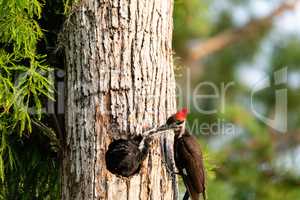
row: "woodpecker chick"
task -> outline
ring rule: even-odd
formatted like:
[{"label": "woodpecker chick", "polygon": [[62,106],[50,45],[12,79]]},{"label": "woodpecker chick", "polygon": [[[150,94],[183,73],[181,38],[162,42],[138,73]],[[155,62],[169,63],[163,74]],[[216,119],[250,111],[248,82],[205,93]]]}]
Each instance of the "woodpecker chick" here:
[{"label": "woodpecker chick", "polygon": [[179,174],[183,180],[187,190],[184,196],[183,200],[187,200],[190,196],[192,200],[199,200],[200,193],[202,193],[204,199],[206,199],[205,192],[205,174],[204,170],[203,159],[200,145],[198,143],[196,138],[188,132],[185,128],[185,121],[187,114],[187,109],[182,109],[174,115],[170,117],[167,121],[171,124],[173,123],[180,124],[180,128],[178,128],[173,132],[175,132],[174,141],[174,155],[176,167],[178,168]]},{"label": "woodpecker chick", "polygon": [[131,176],[138,173],[142,163],[145,159],[148,153],[151,141],[153,140],[154,134],[167,130],[171,129],[173,127],[164,126],[152,129],[147,131],[142,135],[136,136],[132,138],[126,139],[122,139],[114,140],[108,147],[108,149],[105,155],[106,164],[107,168],[111,173],[122,176],[127,177]]},{"label": "woodpecker chick", "polygon": [[142,161],[145,159],[149,149],[150,144],[150,140],[148,140],[144,141],[142,146],[140,145],[143,140],[143,136],[137,136],[135,137],[130,139],[124,140],[126,139],[119,139],[112,142],[109,146],[105,156],[107,169],[112,173],[126,177],[132,176],[133,175],[139,171]]}]

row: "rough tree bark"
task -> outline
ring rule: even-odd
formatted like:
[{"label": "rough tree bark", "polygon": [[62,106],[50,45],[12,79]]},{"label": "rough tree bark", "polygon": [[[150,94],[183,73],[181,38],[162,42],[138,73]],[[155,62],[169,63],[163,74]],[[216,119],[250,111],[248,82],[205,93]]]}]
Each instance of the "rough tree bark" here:
[{"label": "rough tree bark", "polygon": [[175,96],[175,82],[173,73],[171,40],[172,36],[172,20],[173,0],[81,0],[73,9],[64,29],[67,74],[66,83],[67,87],[66,114],[66,137],[63,152],[62,181],[62,199],[88,199],[115,200],[159,199],[168,200],[177,198],[177,191],[175,177],[167,173],[165,165],[163,161],[166,155],[164,149],[168,151],[168,156],[172,158],[172,132],[167,136],[162,136],[153,142],[149,155],[138,174],[128,179],[115,176],[106,170],[104,155],[110,142],[114,139],[142,133],[144,125],[157,126],[164,123],[168,115],[174,113],[176,107]]}]

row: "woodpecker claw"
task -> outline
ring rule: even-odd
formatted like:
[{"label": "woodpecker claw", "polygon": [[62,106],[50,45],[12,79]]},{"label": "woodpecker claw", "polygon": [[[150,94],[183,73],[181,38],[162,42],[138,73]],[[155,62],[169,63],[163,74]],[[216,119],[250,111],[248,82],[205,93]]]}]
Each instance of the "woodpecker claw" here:
[{"label": "woodpecker claw", "polygon": [[178,171],[174,171],[171,169],[170,168],[167,163],[166,161],[162,161],[162,162],[166,167],[167,172],[170,174],[172,175],[170,176],[176,175],[180,175]]}]

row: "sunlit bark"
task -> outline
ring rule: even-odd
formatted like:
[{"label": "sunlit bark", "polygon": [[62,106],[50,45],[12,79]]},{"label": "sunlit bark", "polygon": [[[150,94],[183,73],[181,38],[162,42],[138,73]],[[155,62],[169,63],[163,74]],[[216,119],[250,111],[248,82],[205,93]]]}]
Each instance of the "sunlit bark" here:
[{"label": "sunlit bark", "polygon": [[104,156],[110,142],[114,139],[135,134],[141,134],[145,125],[156,126],[165,122],[166,117],[175,111],[175,84],[172,60],[172,20],[173,0],[168,0],[92,0],[79,2],[73,9],[72,13],[65,26],[65,47],[67,74],[66,83],[67,87],[66,116],[66,144],[63,148],[62,187],[62,198],[67,200],[74,199],[129,200],[146,199],[163,200],[177,199],[177,193],[175,177],[167,172],[163,159],[166,155],[164,149],[169,153],[168,157],[172,159],[172,132],[167,137],[163,136],[153,141],[149,155],[139,173],[128,179],[118,177],[107,171]]}]

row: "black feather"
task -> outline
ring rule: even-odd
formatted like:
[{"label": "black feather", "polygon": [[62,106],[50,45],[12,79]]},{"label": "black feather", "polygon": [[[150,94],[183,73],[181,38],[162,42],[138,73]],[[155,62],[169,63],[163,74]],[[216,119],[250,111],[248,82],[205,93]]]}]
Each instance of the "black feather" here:
[{"label": "black feather", "polygon": [[178,133],[175,137],[174,147],[175,159],[175,164],[179,171],[179,173],[182,177],[188,192],[192,200],[198,200],[201,193],[202,193],[205,200],[205,177],[203,161],[202,154],[200,147],[195,137],[189,134],[186,129],[182,137],[178,137]]},{"label": "black feather", "polygon": [[126,139],[121,139],[113,141],[109,146],[105,156],[106,164],[108,170],[113,173],[119,175],[126,177],[132,176],[133,175],[138,172],[141,166],[142,161],[145,159],[148,153],[150,140],[144,140],[144,145],[142,149],[139,149],[139,146],[143,138],[141,136],[137,136],[136,138],[130,139],[124,140]]}]

